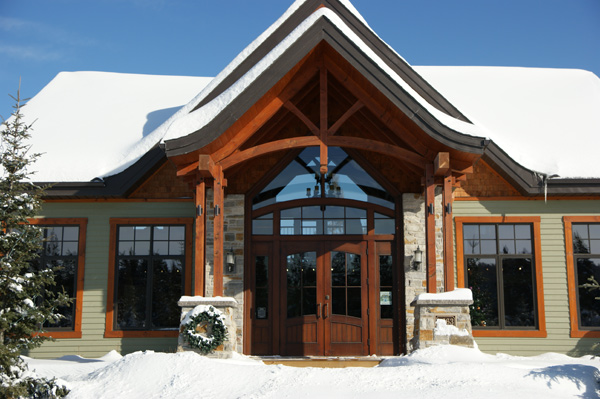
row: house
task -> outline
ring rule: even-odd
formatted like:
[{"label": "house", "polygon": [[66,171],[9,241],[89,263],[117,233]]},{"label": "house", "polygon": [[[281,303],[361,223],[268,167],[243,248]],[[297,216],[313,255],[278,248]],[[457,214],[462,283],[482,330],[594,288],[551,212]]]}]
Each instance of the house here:
[{"label": "house", "polygon": [[299,0],[215,78],[147,76],[90,72],[61,73],[28,104],[24,115],[36,122],[32,148],[45,154],[35,165],[37,182],[51,182],[38,223],[54,245],[43,261],[63,265],[62,285],[76,299],[61,325],[49,326],[49,334],[58,339],[32,352],[35,357],[52,357],[74,353],[94,357],[115,349],[124,353],[146,349],[170,351],[177,346],[179,311],[177,301],[181,294],[236,298],[237,350],[250,355],[391,355],[409,352],[414,347],[415,319],[411,302],[418,293],[451,291],[458,287],[472,288],[475,302],[471,310],[473,334],[481,350],[530,355],[549,351],[576,354],[590,353],[600,333],[600,308],[593,292],[583,286],[591,275],[600,280],[600,171],[596,164],[600,127],[600,79],[586,71],[513,68],[413,67],[380,39],[347,0]]}]

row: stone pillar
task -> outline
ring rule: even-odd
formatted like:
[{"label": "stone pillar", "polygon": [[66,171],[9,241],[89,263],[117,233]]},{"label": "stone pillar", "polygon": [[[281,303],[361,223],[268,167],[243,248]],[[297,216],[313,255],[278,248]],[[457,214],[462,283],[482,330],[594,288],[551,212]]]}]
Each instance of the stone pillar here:
[{"label": "stone pillar", "polygon": [[436,345],[456,345],[468,347],[476,347],[472,334],[469,306],[473,303],[471,290],[465,289],[458,289],[450,292],[435,294],[419,294],[410,305],[415,307],[414,330],[414,336],[411,343],[412,350],[420,349]]},{"label": "stone pillar", "polygon": [[[193,297],[187,296],[182,296],[178,303],[182,310],[180,320],[183,320],[187,314],[197,306],[202,305],[211,305],[221,312],[225,319],[224,323],[227,329],[228,339],[223,344],[212,353],[206,356],[214,358],[231,358],[237,350],[237,329],[234,314],[237,306],[237,302],[234,298],[226,297],[203,297],[197,296]],[[189,346],[181,333],[179,334],[177,352],[188,351],[201,352]]]}]

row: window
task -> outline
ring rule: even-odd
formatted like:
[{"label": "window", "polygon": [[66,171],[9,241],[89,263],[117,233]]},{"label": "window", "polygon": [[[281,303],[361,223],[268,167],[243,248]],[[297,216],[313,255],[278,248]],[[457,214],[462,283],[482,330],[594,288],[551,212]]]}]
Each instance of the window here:
[{"label": "window", "polygon": [[600,290],[594,288],[594,280],[600,283],[600,216],[591,217],[575,216],[573,217],[564,217],[568,283],[569,293],[569,303],[571,323],[571,337],[583,337],[600,338],[600,300],[596,299],[600,294]]},{"label": "window", "polygon": [[42,250],[39,257],[32,261],[32,267],[38,270],[48,267],[54,269],[56,286],[50,288],[57,292],[66,292],[73,301],[70,305],[58,309],[58,313],[64,316],[61,320],[54,324],[44,324],[44,328],[47,332],[43,334],[55,338],[81,338],[81,327],[85,255],[85,238],[87,219],[81,218],[42,218],[29,220],[30,224],[36,225],[41,228],[43,237]]},{"label": "window", "polygon": [[472,289],[474,302],[471,308],[471,319],[474,336],[519,336],[546,337],[543,299],[539,217],[464,217],[455,219],[457,232],[457,260],[458,282],[460,287],[466,287]]},{"label": "window", "polygon": [[180,317],[180,309],[177,303],[182,294],[191,292],[191,244],[193,219],[189,218],[172,219],[111,219],[111,234],[106,337],[146,337],[177,336]]}]

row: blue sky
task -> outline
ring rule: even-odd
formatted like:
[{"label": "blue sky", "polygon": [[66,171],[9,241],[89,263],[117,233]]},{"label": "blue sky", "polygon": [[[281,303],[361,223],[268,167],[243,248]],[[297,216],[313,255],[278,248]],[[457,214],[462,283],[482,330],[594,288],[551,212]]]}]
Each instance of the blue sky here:
[{"label": "blue sky", "polygon": [[[21,77],[21,94],[25,97],[33,97],[60,71],[101,71],[169,75],[214,76],[230,62],[241,50],[269,26],[292,4],[290,0],[0,0],[0,115],[6,117],[11,113],[13,102],[7,94],[15,94]],[[488,65],[587,69],[600,76],[600,0],[352,0],[355,6],[375,31],[412,65]]]}]

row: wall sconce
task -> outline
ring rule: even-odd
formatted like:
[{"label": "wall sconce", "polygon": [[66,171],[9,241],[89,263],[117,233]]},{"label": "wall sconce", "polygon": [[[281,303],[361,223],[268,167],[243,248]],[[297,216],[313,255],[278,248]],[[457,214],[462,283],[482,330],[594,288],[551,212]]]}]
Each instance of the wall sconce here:
[{"label": "wall sconce", "polygon": [[421,249],[420,251],[420,246],[417,246],[419,247],[415,250],[413,258],[413,268],[414,270],[418,270],[422,262],[422,257],[423,253]]},{"label": "wall sconce", "polygon": [[227,268],[227,272],[230,273],[234,273],[235,271],[235,255],[233,251],[233,248],[232,248],[227,252],[225,261]]}]

